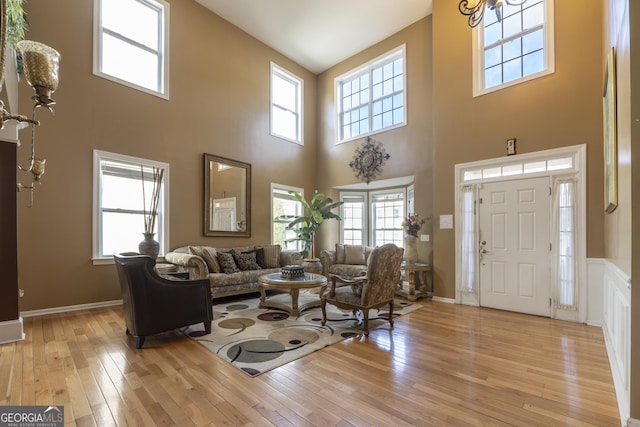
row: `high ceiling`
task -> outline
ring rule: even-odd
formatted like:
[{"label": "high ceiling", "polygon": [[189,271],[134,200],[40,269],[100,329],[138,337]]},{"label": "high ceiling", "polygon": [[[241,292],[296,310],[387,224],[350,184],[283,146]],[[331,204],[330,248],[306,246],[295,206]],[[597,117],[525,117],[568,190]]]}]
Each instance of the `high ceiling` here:
[{"label": "high ceiling", "polygon": [[398,31],[430,14],[432,9],[432,0],[196,0],[196,1],[264,43],[316,74],[320,73],[341,61],[384,39]]}]

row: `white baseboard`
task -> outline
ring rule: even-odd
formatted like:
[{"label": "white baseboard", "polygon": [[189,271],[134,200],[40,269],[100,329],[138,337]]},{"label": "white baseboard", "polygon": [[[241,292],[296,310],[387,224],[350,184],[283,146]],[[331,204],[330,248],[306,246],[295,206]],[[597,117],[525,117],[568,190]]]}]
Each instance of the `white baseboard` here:
[{"label": "white baseboard", "polygon": [[0,322],[0,344],[4,344],[24,340],[25,336],[23,329],[23,320],[21,316],[17,319]]},{"label": "white baseboard", "polygon": [[117,305],[121,305],[123,301],[121,300],[116,300],[93,303],[68,306],[56,307],[44,309],[37,310],[33,310],[21,312],[22,317],[30,317],[69,312],[99,308]]},{"label": "white baseboard", "polygon": [[626,427],[640,427],[640,419],[629,418],[627,421]]},{"label": "white baseboard", "polygon": [[433,295],[432,300],[435,301],[447,303],[454,304],[456,303],[456,300],[451,298],[447,298],[435,296],[434,297]]}]

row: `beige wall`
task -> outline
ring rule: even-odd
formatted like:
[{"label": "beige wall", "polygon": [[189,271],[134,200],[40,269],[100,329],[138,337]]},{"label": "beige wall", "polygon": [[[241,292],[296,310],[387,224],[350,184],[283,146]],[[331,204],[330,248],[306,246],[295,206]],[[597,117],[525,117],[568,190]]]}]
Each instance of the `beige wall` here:
[{"label": "beige wall", "polygon": [[[357,180],[353,171],[349,166],[355,151],[363,143],[364,138],[336,145],[336,111],[334,105],[334,79],[339,76],[406,43],[407,103],[408,108],[407,125],[402,127],[374,135],[373,139],[382,143],[385,150],[390,156],[377,180],[414,175],[416,212],[424,219],[431,215],[432,207],[432,135],[431,70],[432,66],[431,53],[431,15],[413,24],[387,39],[340,63],[318,76],[318,164],[323,165],[318,172],[317,186],[319,190],[331,195],[336,200],[340,194],[332,189],[337,186],[362,183]],[[322,226],[316,249],[332,248],[339,239],[339,222],[333,221]],[[432,249],[431,242],[418,242],[418,251],[421,259],[430,261]],[[432,222],[427,222],[421,232],[431,234],[430,226]]]},{"label": "beige wall", "polygon": [[[92,75],[92,26],[93,0],[66,0],[63,7],[60,2],[44,1],[25,2],[30,28],[26,38],[40,41],[57,49],[61,54],[60,85],[54,96],[57,102],[54,116],[42,109],[37,113],[43,124],[37,131],[37,155],[47,158],[47,170],[42,183],[36,190],[34,207],[27,209],[28,193],[21,193],[19,199],[19,284],[26,292],[19,305],[21,311],[120,299],[120,291],[113,265],[94,266],[92,262],[92,150],[97,149],[168,162],[171,169],[170,248],[196,243],[225,246],[270,242],[270,183],[277,175],[277,182],[303,187],[310,193],[316,172],[316,121],[315,76],[192,1],[170,1],[170,101],[154,97]],[[205,152],[252,164],[252,238],[203,238],[203,156]],[[304,147],[269,136],[269,84],[270,60],[305,79],[305,143]],[[29,113],[32,91],[23,79],[20,91],[20,112]],[[24,129],[18,157],[23,165],[29,157],[29,133]]]},{"label": "beige wall", "polygon": [[[505,140],[516,137],[518,154],[578,144],[587,144],[588,199],[587,204],[587,257],[603,257],[602,118],[601,114],[602,72],[601,7],[575,8],[571,2],[555,1],[555,74],[475,98],[472,97],[472,35],[465,18],[446,0],[433,0],[433,80],[434,130],[433,134],[434,182],[433,196],[434,216],[454,213],[454,164],[505,156]],[[440,230],[436,220],[434,226],[434,260],[436,295],[455,298],[454,257],[454,230]]]},{"label": "beige wall", "polygon": [[[637,147],[640,136],[640,125],[637,119],[631,119],[640,115],[640,91],[637,89],[640,83],[640,6],[637,1],[625,0],[606,0],[604,10],[605,31],[602,56],[605,57],[611,47],[615,47],[617,72],[617,107],[619,200],[617,209],[610,215],[605,215],[605,257],[616,265],[631,277],[640,276],[640,231],[631,224],[640,224],[640,203],[638,198],[631,195],[640,188],[640,168],[631,166],[640,164],[640,156]],[[631,290],[631,342],[630,369],[631,373],[630,390],[630,416],[636,420],[640,419],[640,293]]]}]

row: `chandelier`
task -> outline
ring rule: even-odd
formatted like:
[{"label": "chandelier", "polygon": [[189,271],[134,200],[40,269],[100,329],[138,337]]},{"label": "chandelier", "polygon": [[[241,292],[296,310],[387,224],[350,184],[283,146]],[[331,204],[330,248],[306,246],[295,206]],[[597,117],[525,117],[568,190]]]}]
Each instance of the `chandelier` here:
[{"label": "chandelier", "polygon": [[486,9],[495,10],[498,22],[502,21],[502,13],[501,8],[505,2],[509,5],[519,6],[525,3],[528,0],[461,0],[459,4],[459,9],[460,13],[468,17],[468,25],[472,28],[476,27],[482,20]]}]

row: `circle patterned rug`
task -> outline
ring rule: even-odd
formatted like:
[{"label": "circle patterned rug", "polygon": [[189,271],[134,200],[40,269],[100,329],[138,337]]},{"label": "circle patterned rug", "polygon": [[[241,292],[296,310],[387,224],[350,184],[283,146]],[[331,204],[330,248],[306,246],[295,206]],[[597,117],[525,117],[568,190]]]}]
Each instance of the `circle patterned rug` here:
[{"label": "circle patterned rug", "polygon": [[[320,307],[307,309],[296,318],[283,311],[258,307],[260,300],[257,298],[248,300],[213,305],[212,333],[206,336],[202,323],[190,326],[182,330],[185,335],[197,341],[213,353],[240,369],[250,376],[256,376],[297,359],[327,346],[349,338],[360,336],[363,332],[352,312],[341,310],[327,303],[327,322],[325,326],[321,326],[322,316]],[[369,312],[369,327],[370,331],[382,325],[389,327],[388,316],[388,306]],[[396,299],[394,307],[394,318],[418,309],[421,305]],[[318,298],[317,295],[300,293],[300,302],[305,298]]]}]

